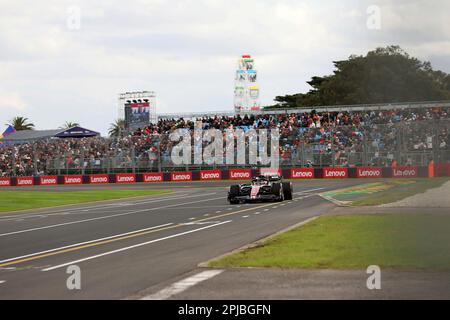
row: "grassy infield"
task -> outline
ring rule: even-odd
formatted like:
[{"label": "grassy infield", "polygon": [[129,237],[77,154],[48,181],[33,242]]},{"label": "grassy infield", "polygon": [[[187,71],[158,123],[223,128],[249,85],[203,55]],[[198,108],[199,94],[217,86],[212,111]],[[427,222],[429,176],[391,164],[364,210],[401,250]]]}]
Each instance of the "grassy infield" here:
[{"label": "grassy infield", "polygon": [[[308,224],[280,235],[257,246],[210,263],[214,267],[264,267],[297,268],[365,269],[370,265],[377,265],[384,268],[423,269],[450,270],[450,215],[400,214],[386,214],[384,215],[354,215],[328,216],[322,217]],[[412,184],[398,184],[394,180],[389,183],[397,184],[391,189],[371,195],[367,195],[356,201],[354,205],[372,205],[392,202],[414,194],[423,192],[427,189],[439,186],[448,180],[436,179],[434,180],[418,180]]]}]

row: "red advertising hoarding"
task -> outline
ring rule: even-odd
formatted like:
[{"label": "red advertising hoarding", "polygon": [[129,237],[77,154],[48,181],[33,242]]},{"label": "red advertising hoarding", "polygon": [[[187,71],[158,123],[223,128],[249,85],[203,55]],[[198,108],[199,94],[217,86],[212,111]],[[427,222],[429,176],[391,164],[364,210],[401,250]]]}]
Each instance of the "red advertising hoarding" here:
[{"label": "red advertising hoarding", "polygon": [[249,169],[233,169],[229,171],[229,178],[232,180],[247,180],[252,178],[252,171]]},{"label": "red advertising hoarding", "polygon": [[201,171],[200,172],[200,180],[205,181],[217,180],[221,180],[222,178],[222,174],[220,170],[203,170]]},{"label": "red advertising hoarding", "polygon": [[296,169],[291,169],[291,179],[314,179],[315,177],[314,168],[300,168]]},{"label": "red advertising hoarding", "polygon": [[11,186],[11,179],[9,178],[0,178],[0,187],[7,187]]},{"label": "red advertising hoarding", "polygon": [[116,183],[120,184],[135,183],[136,183],[136,175],[134,174],[116,174]]},{"label": "red advertising hoarding", "polygon": [[277,175],[282,176],[282,171],[281,169],[265,168],[261,168],[260,171],[260,175],[267,176],[273,176]]},{"label": "red advertising hoarding", "polygon": [[147,183],[151,183],[162,182],[164,181],[164,177],[163,173],[146,173],[144,174],[143,175],[143,182]]},{"label": "red advertising hoarding", "polygon": [[341,179],[348,178],[348,168],[324,168],[323,171],[323,178],[328,179]]},{"label": "red advertising hoarding", "polygon": [[419,175],[419,168],[416,166],[404,166],[402,167],[393,167],[392,170],[392,174],[394,178],[417,178]]},{"label": "red advertising hoarding", "polygon": [[383,174],[382,172],[382,168],[376,167],[361,167],[357,168],[357,178],[382,178]]},{"label": "red advertising hoarding", "polygon": [[18,177],[17,180],[17,186],[30,186],[34,185],[34,178],[32,177]]},{"label": "red advertising hoarding", "polygon": [[67,175],[69,176],[64,176],[64,184],[69,185],[78,185],[83,184],[83,176],[79,175]]},{"label": "red advertising hoarding", "polygon": [[175,172],[171,173],[171,181],[176,182],[192,181],[192,172]]},{"label": "red advertising hoarding", "polygon": [[91,184],[105,184],[109,183],[109,175],[105,174],[100,174],[96,175],[90,175],[89,180]]},{"label": "red advertising hoarding", "polygon": [[43,186],[50,185],[56,185],[58,184],[58,180],[57,176],[41,176],[39,179],[40,186],[41,185],[45,185]]}]

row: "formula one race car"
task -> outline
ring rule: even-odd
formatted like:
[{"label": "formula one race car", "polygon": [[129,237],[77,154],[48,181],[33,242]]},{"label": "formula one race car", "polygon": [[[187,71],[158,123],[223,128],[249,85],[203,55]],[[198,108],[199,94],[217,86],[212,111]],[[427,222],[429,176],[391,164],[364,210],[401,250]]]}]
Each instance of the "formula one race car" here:
[{"label": "formula one race car", "polygon": [[258,176],[253,178],[251,184],[243,184],[231,186],[228,195],[228,201],[232,204],[238,204],[242,202],[271,201],[276,201],[280,202],[284,200],[292,200],[293,196],[293,190],[292,183],[282,181],[282,177],[277,175],[275,176]]}]

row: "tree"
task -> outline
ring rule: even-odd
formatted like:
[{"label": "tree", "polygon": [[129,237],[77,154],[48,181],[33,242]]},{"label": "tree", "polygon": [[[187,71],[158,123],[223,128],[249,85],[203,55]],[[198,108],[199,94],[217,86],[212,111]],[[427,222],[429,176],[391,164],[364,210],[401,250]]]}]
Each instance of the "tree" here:
[{"label": "tree", "polygon": [[412,57],[398,46],[389,46],[385,48],[378,48],[373,51],[368,52],[366,56],[351,55],[347,60],[333,62],[336,69],[332,75],[324,76],[315,76],[308,83],[312,88],[309,92],[277,97],[275,108],[295,108],[332,105],[365,104],[446,100],[450,99],[450,75],[443,72],[433,70],[429,62],[424,62]]},{"label": "tree", "polygon": [[111,136],[109,137],[114,137],[119,138],[117,137],[122,137],[125,130],[125,120],[121,119],[119,119],[112,123],[111,122],[110,127],[108,133]]},{"label": "tree", "polygon": [[28,120],[28,118],[17,116],[11,120],[11,124],[17,132],[18,131],[29,130],[33,130],[35,126],[33,123],[29,123]]},{"label": "tree", "polygon": [[59,128],[64,129],[69,129],[71,128],[80,126],[80,124],[75,122],[71,122],[67,121],[64,125]]}]

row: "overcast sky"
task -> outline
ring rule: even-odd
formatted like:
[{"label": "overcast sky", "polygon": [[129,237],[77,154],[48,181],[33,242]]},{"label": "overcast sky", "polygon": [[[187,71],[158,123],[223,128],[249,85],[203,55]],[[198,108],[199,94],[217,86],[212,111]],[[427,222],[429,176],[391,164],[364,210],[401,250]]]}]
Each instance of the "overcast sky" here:
[{"label": "overcast sky", "polygon": [[[16,115],[26,116],[40,129],[58,128],[66,121],[79,122],[85,127],[106,133],[108,126],[118,117],[117,96],[121,91],[150,90],[157,92],[158,112],[233,110],[234,75],[238,57],[246,52],[255,56],[261,90],[261,105],[272,105],[274,96],[308,91],[309,87],[305,82],[315,75],[324,75],[333,72],[332,60],[346,59],[350,54],[363,54],[379,46],[399,44],[412,55],[431,62],[434,68],[450,73],[450,1],[446,0],[303,0],[131,0],[125,1],[105,0],[87,1],[41,0],[37,1],[11,0],[0,0],[0,128]],[[380,24],[375,20],[377,16],[373,4],[380,9]]]}]

